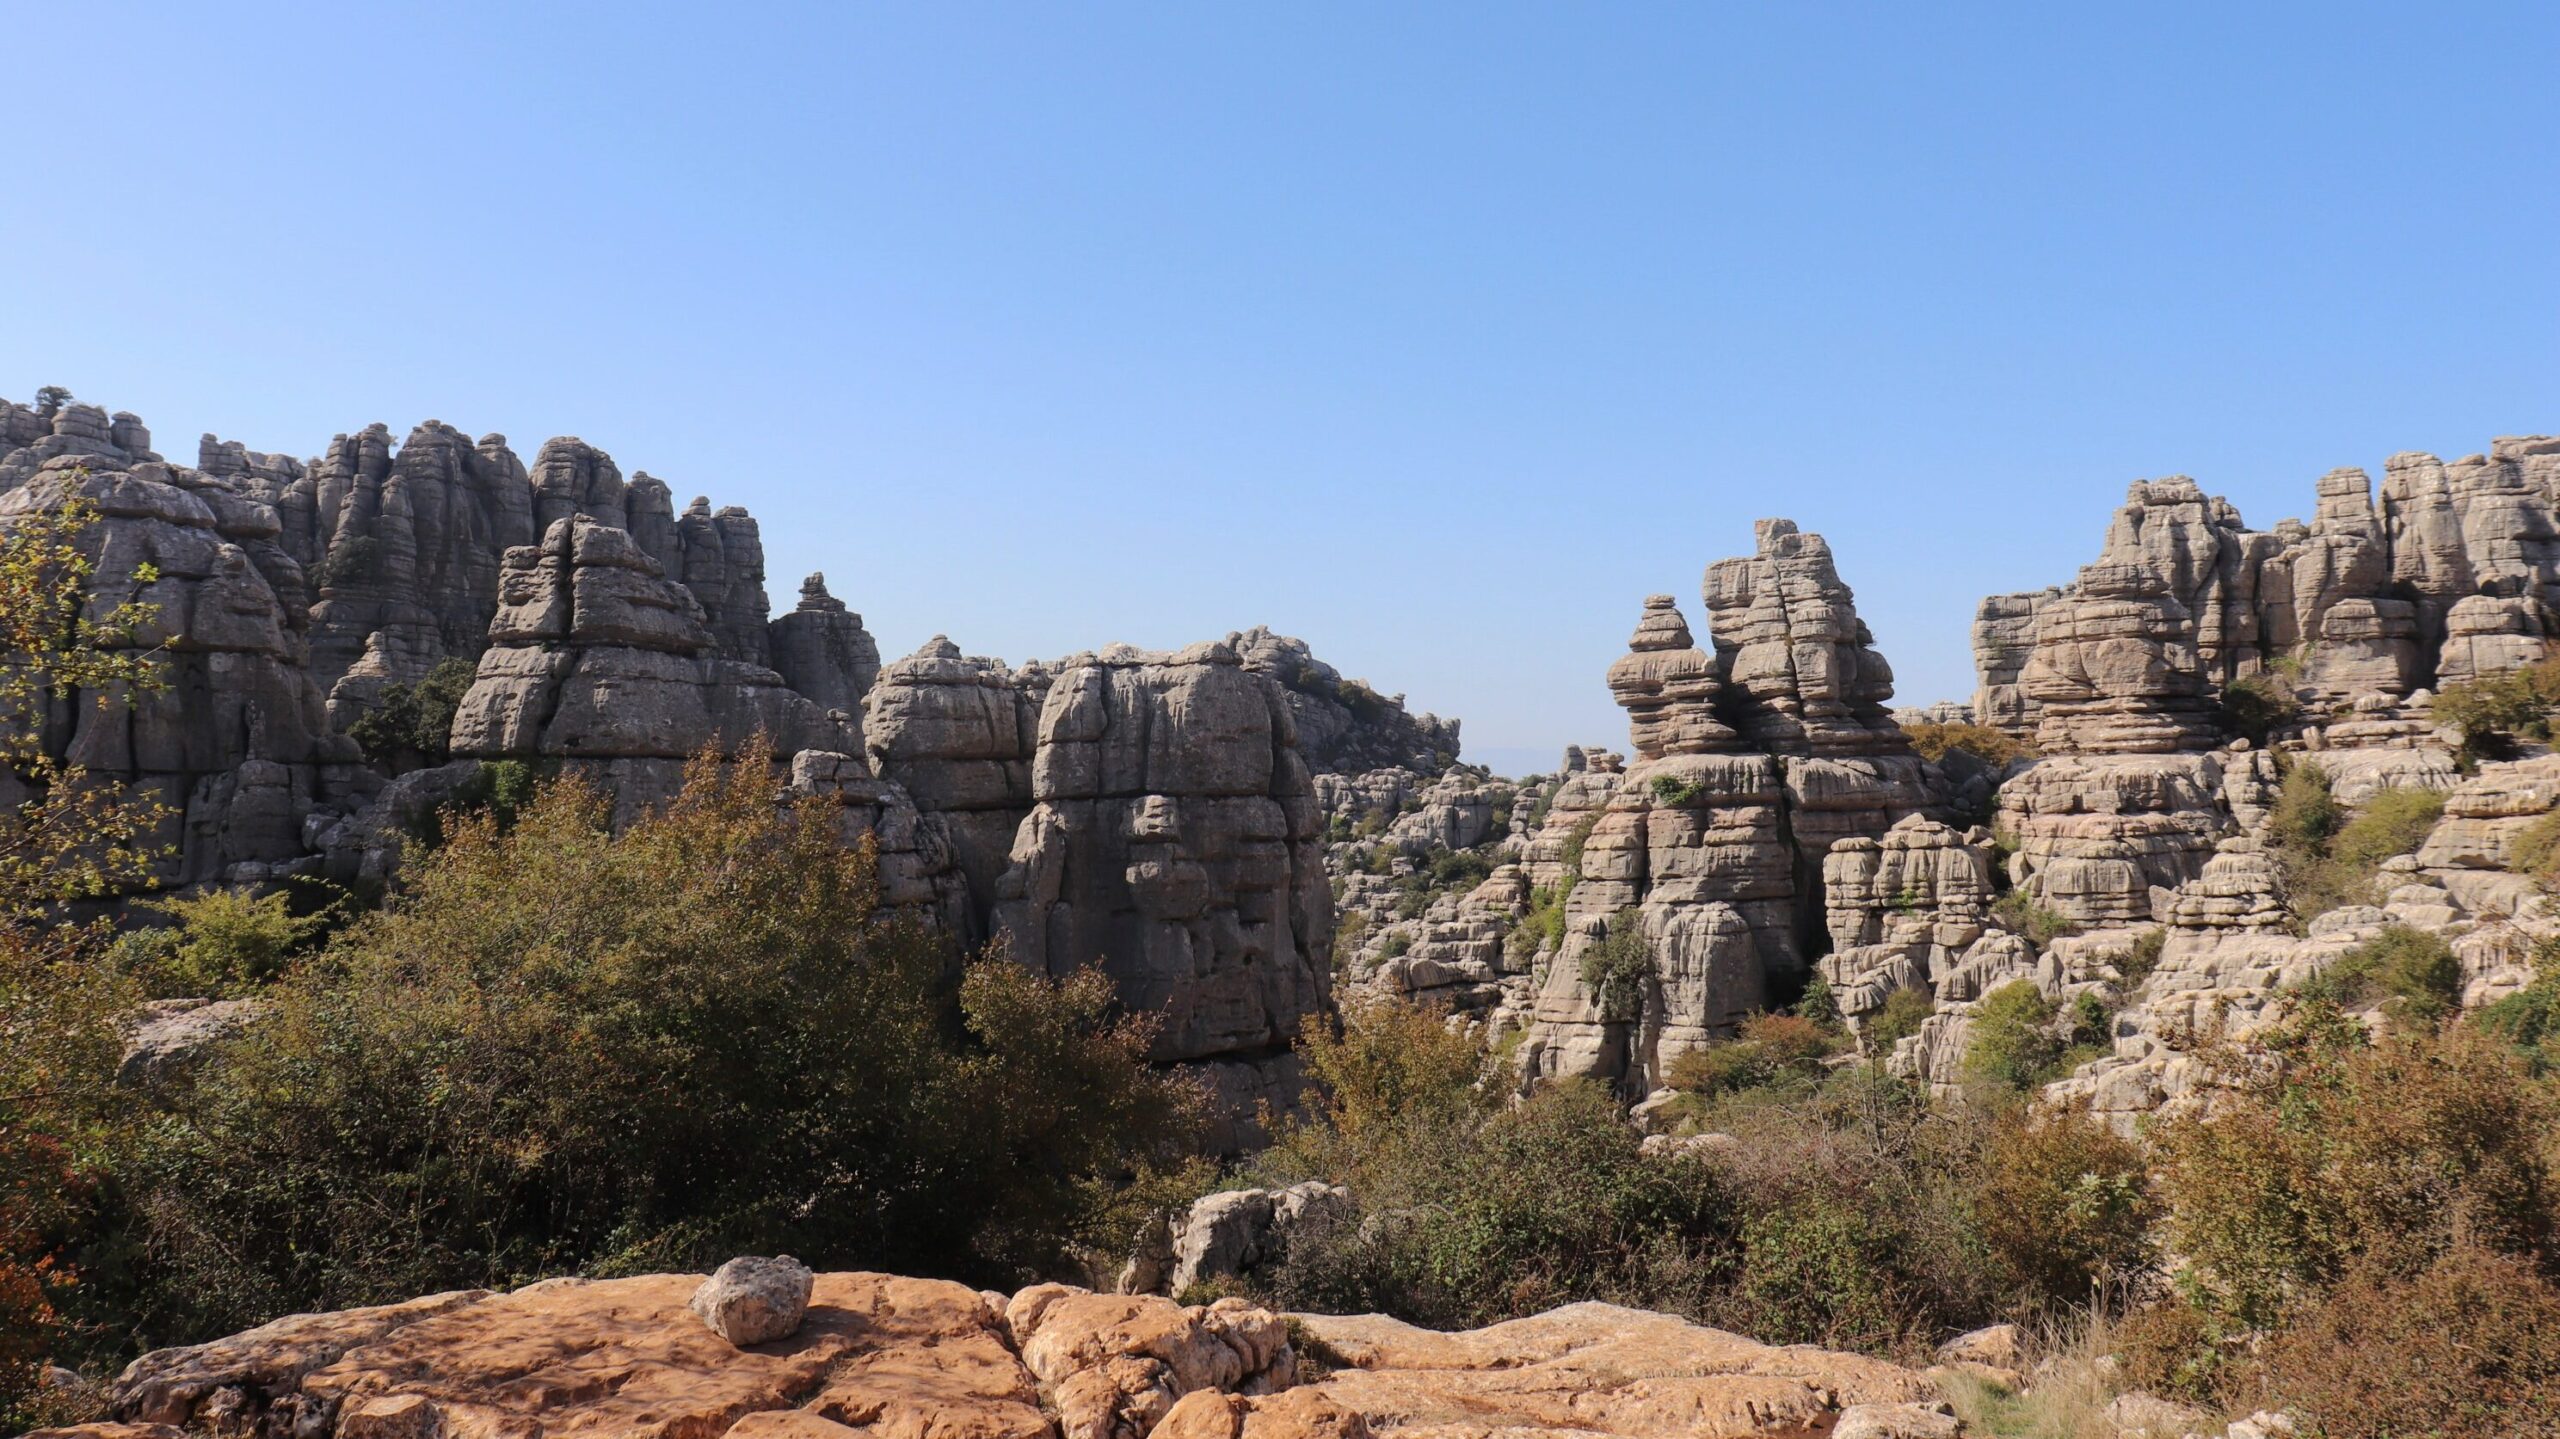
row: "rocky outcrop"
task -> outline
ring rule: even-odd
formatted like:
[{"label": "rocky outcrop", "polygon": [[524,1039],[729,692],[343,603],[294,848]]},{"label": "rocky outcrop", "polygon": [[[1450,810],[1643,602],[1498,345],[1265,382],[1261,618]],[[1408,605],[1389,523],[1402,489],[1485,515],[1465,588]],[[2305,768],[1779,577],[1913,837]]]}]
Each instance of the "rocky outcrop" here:
[{"label": "rocky outcrop", "polygon": [[[2132,631],[2137,617],[2109,611],[2135,599],[2184,613],[2190,695],[2159,692],[2169,676],[2134,677],[2130,652],[2107,662],[2119,675],[2096,686],[2111,697],[2189,700],[2283,661],[2315,697],[2333,705],[2376,694],[2398,699],[2450,678],[2486,673],[2537,657],[2560,586],[2560,438],[2498,439],[2488,451],[2448,463],[2423,453],[2391,456],[2378,489],[2363,469],[2334,469],[2316,482],[2312,522],[2285,519],[2266,532],[2247,528],[2234,508],[2184,477],[2134,483],[2107,536],[2098,563],[2066,590],[1996,596],[1984,601],[1975,625],[1978,715],[2022,738],[2038,733],[2043,702],[2022,675],[2022,658],[2051,623]],[[2074,599],[2102,602],[2092,613],[2055,605]]]},{"label": "rocky outcrop", "polygon": [[1332,907],[1310,778],[1295,749],[1293,714],[1277,684],[1246,668],[1224,643],[1165,653],[1122,647],[1060,661],[1041,707],[1030,783],[1034,805],[1019,827],[998,892],[996,927],[1015,959],[1055,976],[1100,963],[1131,1007],[1162,1015],[1153,1055],[1160,1061],[1204,1064],[1232,1114],[1250,1114],[1256,1096],[1287,1102],[1295,1090],[1294,1042],[1305,1017],[1325,1009],[1331,974]]},{"label": "rocky outcrop", "polygon": [[263,878],[300,857],[302,819],[345,779],[328,768],[354,759],[354,747],[328,730],[322,695],[308,670],[304,570],[284,548],[276,510],[245,496],[233,480],[168,463],[149,449],[149,434],[133,419],[70,403],[48,417],[14,406],[1,418],[14,447],[0,457],[0,527],[80,501],[94,507],[99,518],[77,541],[94,566],[91,589],[100,614],[128,601],[151,607],[154,619],[122,642],[160,651],[165,687],[135,695],[55,695],[43,720],[46,747],[55,757],[162,809],[168,820],[148,845],[168,854],[159,874],[164,883]]},{"label": "rocky outcrop", "polygon": [[768,623],[771,665],[791,687],[826,711],[839,712],[858,723],[866,697],[882,668],[877,643],[864,628],[862,618],[829,592],[823,572],[804,580],[797,608]]},{"label": "rocky outcrop", "polygon": [[452,751],[470,757],[536,756],[569,762],[599,775],[611,787],[619,814],[631,814],[672,794],[685,760],[706,749],[736,755],[760,739],[780,758],[805,750],[843,752],[856,748],[851,729],[790,688],[776,672],[720,656],[700,606],[689,590],[670,581],[627,532],[578,515],[552,522],[539,545],[514,547],[504,558],[487,650],[453,720]]},{"label": "rocky outcrop", "polygon": [[387,428],[377,424],[353,436],[339,435],[311,471],[317,600],[312,609],[312,672],[319,684],[332,687],[373,647],[390,678],[414,683],[446,655],[477,656],[496,600],[499,569],[506,550],[540,538],[529,472],[498,434],[475,443],[451,426],[432,420],[418,426],[394,452]]},{"label": "rocky outcrop", "polygon": [[1306,642],[1259,626],[1225,638],[1246,669],[1277,681],[1298,729],[1302,756],[1315,773],[1352,774],[1397,767],[1419,775],[1438,776],[1459,754],[1459,721],[1408,712],[1402,695],[1382,695],[1364,681],[1345,678],[1336,668],[1315,658]]},{"label": "rocky outcrop", "polygon": [[[1525,1077],[1600,1076],[1638,1093],[1658,1086],[1677,1054],[1732,1034],[1746,1014],[1792,998],[1826,948],[1824,866],[1841,844],[1883,836],[1948,789],[1944,779],[1916,755],[1888,710],[1892,678],[1835,570],[1828,545],[1785,520],[1760,521],[1756,554],[1710,565],[1704,584],[1713,651],[1700,648],[1671,596],[1648,598],[1626,655],[1608,671],[1612,696],[1628,711],[1634,759],[1603,782],[1568,774],[1527,854],[1527,878],[1563,898],[1560,942],[1537,962],[1535,1012],[1519,1060]],[[1979,907],[1948,922],[1974,925],[1964,942],[1980,937]],[[1610,982],[1613,966],[1638,977]]]},{"label": "rocky outcrop", "polygon": [[[1334,1439],[1549,1433],[1657,1439],[1778,1439],[1891,1416],[1875,1406],[1933,1404],[1928,1377],[1886,1362],[1802,1346],[1774,1347],[1668,1316],[1589,1302],[1471,1332],[1435,1333],[1379,1316],[1277,1315],[1230,1298],[1203,1307],[1044,1283],[1007,1297],[946,1282],[864,1273],[814,1275],[803,1320],[789,1336],[742,1347],[714,1332],[685,1307],[702,1275],[547,1280],[507,1294],[467,1291],[391,1306],[294,1317],[212,1343],[145,1354],[110,1389],[121,1422],[265,1439],[295,1435],[630,1434],[719,1436],[935,1435],[995,1439]],[[1322,1365],[1302,1365],[1301,1341],[1325,1356]]]},{"label": "rocky outcrop", "polygon": [[902,786],[922,808],[938,816],[970,891],[971,938],[983,937],[997,898],[998,881],[1011,861],[1015,833],[1033,806],[1031,772],[1045,673],[1031,666],[1019,674],[997,659],[964,656],[946,637],[936,636],[910,656],[883,666],[870,690],[862,718],[864,744],[873,772]]},{"label": "rocky outcrop", "polygon": [[[499,613],[510,550],[534,546],[564,519],[624,534],[629,563],[600,564],[597,571],[657,569],[629,583],[625,614],[652,610],[651,583],[671,582],[691,598],[693,631],[675,621],[589,666],[589,699],[616,701],[582,736],[513,733],[508,754],[552,756],[580,749],[617,760],[665,758],[679,744],[725,731],[729,709],[796,724],[805,705],[779,699],[800,683],[819,709],[856,715],[877,655],[858,619],[816,587],[801,610],[767,627],[760,538],[745,512],[698,503],[679,521],[662,484],[642,474],[626,485],[609,455],[572,438],[548,442],[530,470],[497,434],[474,440],[441,421],[426,421],[398,443],[382,424],[336,437],[323,457],[304,463],[205,435],[193,470],[162,460],[139,419],[74,403],[29,407],[0,402],[0,504],[22,514],[57,507],[77,489],[98,503],[96,594],[155,606],[160,623],[138,643],[166,643],[168,687],[141,697],[131,716],[90,703],[65,708],[53,723],[57,753],[167,808],[165,883],[259,882],[290,873],[375,874],[387,852],[372,821],[385,781],[341,735],[397,685],[415,684],[445,657],[481,657]],[[646,746],[632,727],[668,717],[619,703],[625,693],[667,694],[669,664],[635,652],[697,661],[693,685],[719,713],[702,724],[680,723]],[[594,649],[593,625],[578,635],[518,634],[508,644]],[[858,741],[776,729],[777,744],[812,738],[858,754]],[[791,680],[761,669],[777,644],[787,650]],[[563,696],[522,673],[518,689],[549,703]],[[361,850],[314,848],[333,835]],[[607,684],[614,665],[643,671]]]},{"label": "rocky outcrop", "polygon": [[1278,1188],[1227,1190],[1201,1197],[1183,1210],[1161,1217],[1144,1235],[1119,1280],[1119,1292],[1183,1296],[1200,1284],[1244,1279],[1285,1255],[1292,1238],[1304,1230],[1314,1231],[1318,1243],[1333,1240],[1322,1229],[1355,1212],[1348,1190],[1314,1180]]},{"label": "rocky outcrop", "polygon": [[[2543,659],[2560,568],[2560,441],[2527,438],[2449,464],[2421,454],[2392,457],[2379,490],[2362,470],[2334,470],[2317,482],[2315,518],[2255,532],[2185,479],[2135,484],[2096,562],[2064,590],[1987,600],[1977,630],[1978,712],[2043,752],[2000,790],[1999,823],[2014,846],[2008,878],[2079,934],[2057,940],[2032,973],[2057,998],[2095,985],[2117,1011],[2113,1053],[2051,1088],[2052,1097],[2122,1120],[2200,1100],[2213,1081],[2196,1048],[2213,1036],[2245,1042],[2284,1011],[2284,994],[2394,923],[2444,936],[2463,960],[2466,1001],[2511,992],[2525,980],[2520,955],[2555,925],[2536,884],[2511,870],[2511,840],[2560,805],[2538,758],[2486,765],[2467,781],[2426,709],[2432,683],[2464,683]],[[2319,768],[2335,801],[2352,811],[2393,790],[2450,790],[2444,817],[2414,854],[2391,858],[2326,914],[2304,915],[2267,828],[2282,772],[2298,765]],[[2301,713],[2259,745],[2235,736],[2227,690],[2241,681],[2293,697]],[[1962,1045],[1956,1026],[1931,1019],[1918,1064],[1933,1076]],[[2151,970],[2125,976],[2140,943]]]}]

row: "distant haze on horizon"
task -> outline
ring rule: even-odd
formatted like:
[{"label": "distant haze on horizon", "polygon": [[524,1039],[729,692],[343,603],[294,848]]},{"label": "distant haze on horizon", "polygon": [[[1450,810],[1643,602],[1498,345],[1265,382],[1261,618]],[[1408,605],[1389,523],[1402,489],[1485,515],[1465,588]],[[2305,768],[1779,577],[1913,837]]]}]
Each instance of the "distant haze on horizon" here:
[{"label": "distant haze on horizon", "polygon": [[1908,704],[1970,695],[1969,621],[1981,595],[2067,582],[2095,553],[2130,480],[2188,473],[2259,527],[2310,513],[2318,475],[2406,450],[2468,455],[2502,434],[2560,431],[2560,97],[2541,74],[2560,42],[2553,6],[1937,7],[1298,6],[1276,11],[1036,7],[270,6],[199,11],[98,3],[18,12],[11,49],[79,79],[50,93],[30,69],[0,325],[0,394],[23,402],[45,383],[144,417],[164,454],[188,462],[202,430],[304,457],[371,421],[503,432],[526,459],[557,433],[762,520],[776,608],[816,569],[897,655],[935,635],[1018,662],[1124,641],[1165,648],[1265,623],[1419,708],[1463,718],[1466,757],[1508,773],[1551,766],[1564,743],[1624,744],[1603,680],[1649,593],[1672,592],[1703,636],[1700,574],[1775,514],[1825,534]]}]

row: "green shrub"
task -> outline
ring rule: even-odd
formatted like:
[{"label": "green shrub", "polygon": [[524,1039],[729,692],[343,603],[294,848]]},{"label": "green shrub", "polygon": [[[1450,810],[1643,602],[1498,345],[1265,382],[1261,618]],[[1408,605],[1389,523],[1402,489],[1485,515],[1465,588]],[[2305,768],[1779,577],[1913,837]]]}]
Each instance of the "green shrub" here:
[{"label": "green shrub", "polygon": [[315,594],[374,579],[378,568],[380,545],[371,535],[354,535],[332,544],[324,557],[311,571],[310,582]]},{"label": "green shrub", "polygon": [[2540,1436],[2560,1433],[2560,1291],[2527,1259],[2459,1243],[2414,1276],[2383,1266],[2363,1266],[2272,1341],[2267,1349],[2262,1382],[2265,1399],[2299,1416],[2321,1439],[2396,1439],[2415,1434]]},{"label": "green shrub", "polygon": [[2346,820],[2343,810],[2334,799],[2329,775],[2318,764],[2297,759],[2286,766],[2269,822],[2271,842],[2283,849],[2311,855],[2326,855],[2329,840]]},{"label": "green shrub", "polygon": [[2544,940],[2535,946],[2535,979],[2524,988],[2473,1013],[2468,1021],[2485,1034],[2510,1047],[2538,1078],[2560,1071],[2560,941]]},{"label": "green shrub", "polygon": [[544,784],[507,832],[486,816],[461,821],[446,844],[416,860],[400,897],[268,989],[269,1015],[206,1061],[165,1122],[144,1129],[115,1166],[149,1260],[118,1331],[152,1343],[225,1332],[291,1310],[329,1309],[458,1287],[503,1287],[546,1274],[697,1268],[738,1252],[793,1252],[817,1264],[1012,1279],[1057,1263],[1099,1181],[1175,1152],[1200,1104],[1197,1091],[1146,1066],[1151,1026],[1116,1017],[1113,985],[1094,971],[1055,984],[1001,958],[958,968],[942,940],[880,912],[872,846],[840,844],[830,811],[786,800],[769,764],[752,755],[733,765],[698,759],[668,809],[611,835],[606,798],[574,778]]},{"label": "green shrub", "polygon": [[1387,937],[1381,944],[1380,953],[1382,960],[1391,960],[1400,958],[1410,953],[1413,943],[1413,939],[1409,931],[1398,930]]},{"label": "green shrub", "polygon": [[2431,701],[2431,717],[2440,725],[2454,727],[2461,735],[2460,756],[2466,763],[2511,755],[2519,739],[2548,739],[2550,711],[2560,700],[2560,662],[2545,660],[2524,669],[2482,677],[2478,680],[2446,686]]},{"label": "green shrub", "polygon": [[151,901],[141,907],[177,920],[177,927],[133,931],[119,940],[115,956],[154,997],[230,995],[255,990],[280,974],[288,958],[330,926],[331,914],[294,915],[291,895],[282,890],[254,897],[249,890],[213,889],[195,897]]},{"label": "green shrub", "polygon": [[2130,996],[2156,971],[2165,949],[2168,931],[2163,927],[2154,927],[2142,931],[2135,936],[2127,953],[2118,966],[2123,993]]},{"label": "green shrub", "polygon": [[1838,1196],[1818,1192],[1752,1213],[1745,1222],[1742,1238],[1743,1257],[1735,1301],[1752,1319],[1751,1332],[1773,1344],[1809,1343],[1830,1346],[1888,1344],[1901,1326],[1891,1290],[1887,1234],[1878,1232],[1857,1207]]},{"label": "green shrub", "polygon": [[1962,1065],[1966,1077],[2020,1093],[2031,1089],[2057,1074],[2066,1045],[2054,1031],[2058,1008],[2031,980],[2022,979],[1997,988],[1979,1000],[1968,1025],[1969,1041]]},{"label": "green shrub", "polygon": [[2330,858],[2370,871],[2384,859],[2415,852],[2441,817],[2446,799],[2442,792],[2423,788],[2391,787],[2375,793],[2335,834],[2327,846]]},{"label": "green shrub", "polygon": [[1532,889],[1528,908],[1518,923],[1505,938],[1505,952],[1515,963],[1524,963],[1541,950],[1557,946],[1561,942],[1564,900],[1571,887],[1569,881],[1560,887],[1538,886]]},{"label": "green shrub", "polygon": [[1354,910],[1343,913],[1337,922],[1334,935],[1335,951],[1338,957],[1346,957],[1357,949],[1370,924],[1369,916],[1365,911]]},{"label": "green shrub", "polygon": [[1828,1030],[1837,1031],[1842,1022],[1835,992],[1826,977],[1817,971],[1811,977],[1795,1008],[1798,1015]]},{"label": "green shrub", "polygon": [[1584,950],[1579,974],[1585,986],[1590,990],[1603,1018],[1619,1022],[1638,1018],[1657,972],[1655,961],[1641,927],[1640,913],[1631,908],[1610,917],[1605,935]]},{"label": "green shrub", "polygon": [[2035,757],[2034,747],[2013,738],[1995,727],[1966,723],[1908,723],[1901,726],[1914,751],[1930,763],[1942,762],[1951,751],[1970,755],[1992,771],[2001,771],[2017,760]]},{"label": "green shrub", "polygon": [[2530,876],[2549,884],[2560,875],[2560,809],[2535,820],[2511,841],[2509,868],[2514,872]]},{"label": "green shrub", "polygon": [[1561,847],[1560,857],[1569,885],[1580,878],[1585,847],[1601,816],[1601,812],[1592,810],[1575,823]]},{"label": "green shrub", "polygon": [[1489,877],[1494,866],[1490,857],[1478,851],[1464,850],[1443,853],[1434,859],[1429,871],[1432,884],[1439,889],[1472,889]]},{"label": "green shrub", "polygon": [[2394,923],[2373,938],[2348,950],[2321,972],[2297,988],[2305,999],[2323,1000],[2349,1010],[2382,1003],[2397,1017],[2414,1023],[2433,1025],[2459,1009],[2463,981],[2460,962],[2445,940],[2433,933]]},{"label": "green shrub", "polygon": [[2441,792],[2399,786],[2378,791],[2353,817],[2334,800],[2325,771],[2308,762],[2295,762],[2286,772],[2269,824],[2274,860],[2284,879],[2288,904],[2299,923],[2344,904],[2369,902],[2381,860],[2417,849],[2441,815],[2444,801]]},{"label": "green shrub", "polygon": [[1991,908],[1994,919],[2013,932],[2025,938],[2040,951],[2058,937],[2078,931],[2077,925],[2061,912],[2039,902],[2025,890],[2014,890],[1996,901]]},{"label": "green shrub", "polygon": [[2282,676],[2261,672],[2239,677],[2224,686],[2219,703],[2223,730],[2262,745],[2297,718],[2301,708],[2290,684]]},{"label": "green shrub", "polygon": [[474,662],[460,657],[445,657],[418,684],[395,683],[386,687],[377,704],[346,730],[370,761],[380,764],[441,764],[450,757],[450,731],[454,717],[475,676]]},{"label": "green shrub", "polygon": [[1685,807],[1698,798],[1703,791],[1698,784],[1665,774],[1653,776],[1649,788],[1654,804],[1667,808]]},{"label": "green shrub", "polygon": [[1867,1024],[1863,1036],[1868,1053],[1880,1055],[1888,1054],[1900,1040],[1918,1034],[1922,1022],[1935,1011],[1934,997],[1926,989],[1906,988],[1892,992]]},{"label": "green shrub", "polygon": [[1791,1014],[1759,1014],[1745,1020],[1738,1038],[1680,1052],[1670,1064],[1666,1077],[1669,1088],[1704,1097],[1789,1083],[1818,1082],[1824,1071],[1823,1061],[1840,1048],[1840,1036],[1811,1020]]},{"label": "green shrub", "polygon": [[2439,1033],[2400,1032],[2366,1044],[2355,1027],[2312,1024],[2278,1037],[2271,1058],[2243,1072],[2240,1085],[2210,1112],[2169,1121],[2155,1129],[2155,1169],[2167,1210],[2165,1239],[2188,1263],[2185,1281],[2190,1297],[2225,1331],[2279,1327],[2359,1265],[2402,1276],[2420,1273],[2460,1241],[2544,1262],[2552,1260],[2554,1103],[2504,1047],[2463,1025]]},{"label": "green shrub", "polygon": [[2065,1041],[2068,1047],[2064,1059],[2065,1068],[2071,1063],[2071,1052],[2107,1047],[2114,1033],[2114,1014],[2095,992],[2083,991],[2074,998],[2069,1009]]},{"label": "green shrub", "polygon": [[1984,1155],[1978,1208],[1985,1244],[1995,1272],[2014,1300],[2038,1311],[2060,1311],[2112,1289],[2120,1291],[2156,1266],[2159,1258],[2150,1230],[2159,1213],[2142,1145],[2089,1116],[2073,1112],[2042,1114],[2015,1108],[1999,1115]]}]

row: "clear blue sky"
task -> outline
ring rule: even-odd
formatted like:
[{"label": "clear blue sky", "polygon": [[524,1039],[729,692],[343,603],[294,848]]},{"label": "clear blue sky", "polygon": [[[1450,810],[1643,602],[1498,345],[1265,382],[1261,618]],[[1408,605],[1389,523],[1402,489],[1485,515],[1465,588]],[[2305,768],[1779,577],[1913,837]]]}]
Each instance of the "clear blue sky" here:
[{"label": "clear blue sky", "polygon": [[2190,472],[2261,524],[2305,511],[2325,469],[2560,427],[2560,6],[1520,5],[126,6],[84,2],[11,8],[16,147],[1,245],[0,395],[54,383],[144,417],[180,458],[203,429],[301,455],[370,420],[505,431],[525,454],[560,432],[763,518],[777,603],[818,567],[896,654],[941,630],[975,653],[1047,657],[1116,640],[1167,646],[1266,621],[1418,705],[1464,717],[1470,754],[1522,769],[1569,740],[1624,738],[1601,681],[1650,591],[1676,592],[1695,621],[1701,567],[1749,547],[1752,518],[1781,512],[1827,534],[1912,702],[1969,692],[1968,621],[1978,595],[2069,579],[2132,478]]}]

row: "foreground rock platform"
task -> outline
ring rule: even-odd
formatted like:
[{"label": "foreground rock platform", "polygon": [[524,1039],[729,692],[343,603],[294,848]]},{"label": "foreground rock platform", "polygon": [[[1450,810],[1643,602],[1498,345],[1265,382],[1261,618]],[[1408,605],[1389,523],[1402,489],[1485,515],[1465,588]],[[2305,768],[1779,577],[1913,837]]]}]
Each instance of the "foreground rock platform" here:
[{"label": "foreground rock platform", "polygon": [[545,1281],[505,1294],[466,1290],[388,1306],[286,1318],[209,1344],[157,1351],[135,1361],[110,1389],[115,1422],[41,1432],[48,1436],[182,1435],[333,1436],[343,1439],[530,1439],[574,1435],[691,1439],[863,1435],[887,1439],[1487,1439],[1555,1435],[1728,1439],[1826,1434],[1855,1406],[1924,1404],[1935,1396],[1926,1376],[1886,1362],[1807,1347],[1776,1347],[1660,1314],[1589,1302],[1462,1334],[1429,1331],[1380,1316],[1278,1315],[1231,1298],[1201,1307],[1046,1283],[1009,1297],[943,1281],[854,1272],[817,1274],[803,1323],[788,1338],[740,1348],[687,1309],[703,1275]]}]

